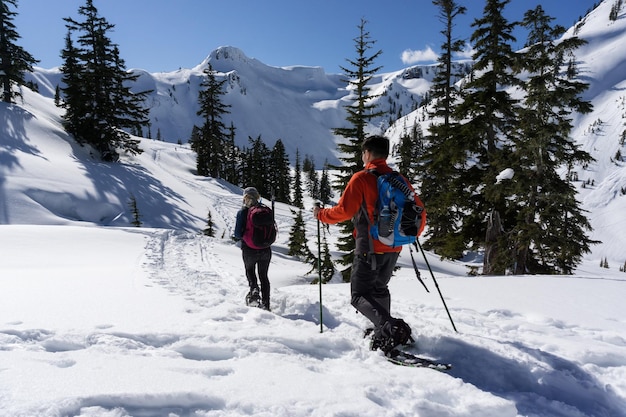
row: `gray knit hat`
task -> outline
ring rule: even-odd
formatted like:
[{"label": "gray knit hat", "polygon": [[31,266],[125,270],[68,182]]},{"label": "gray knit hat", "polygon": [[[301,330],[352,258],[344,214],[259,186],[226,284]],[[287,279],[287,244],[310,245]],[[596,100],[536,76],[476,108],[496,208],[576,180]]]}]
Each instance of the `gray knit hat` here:
[{"label": "gray knit hat", "polygon": [[244,200],[249,200],[251,206],[257,203],[260,199],[260,195],[256,188],[254,187],[247,187],[246,189],[245,187],[243,194]]}]

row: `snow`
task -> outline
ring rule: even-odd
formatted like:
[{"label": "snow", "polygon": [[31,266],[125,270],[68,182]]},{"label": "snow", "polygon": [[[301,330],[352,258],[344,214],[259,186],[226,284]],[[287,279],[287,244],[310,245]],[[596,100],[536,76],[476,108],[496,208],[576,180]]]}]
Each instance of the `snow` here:
[{"label": "snow", "polygon": [[361,334],[367,322],[349,306],[349,284],[335,283],[323,286],[323,330],[320,334],[318,286],[308,285],[307,266],[284,255],[284,240],[276,245],[270,275],[273,287],[272,313],[243,305],[246,288],[239,250],[232,242],[188,232],[164,229],[75,226],[5,225],[1,228],[0,303],[0,400],[2,416],[171,416],[176,415],[219,416],[396,416],[400,415],[441,416],[622,416],[626,401],[626,348],[622,274],[588,265],[590,271],[573,277],[466,277],[432,258],[438,282],[459,332],[454,333],[429,275],[424,274],[431,293],[423,292],[406,258],[391,285],[395,313],[405,318],[415,329],[419,353],[454,363],[450,373],[397,367],[370,350]]},{"label": "snow", "polygon": [[[618,271],[624,260],[625,200],[618,190],[624,183],[624,167],[610,160],[617,150],[617,140],[601,141],[602,136],[616,137],[624,126],[597,113],[576,120],[575,136],[590,150],[603,148],[597,161],[579,176],[594,175],[595,186],[580,187],[581,198],[594,227],[593,238],[602,240],[571,276],[468,276],[472,263],[442,261],[426,251],[432,274],[420,252],[415,257],[429,293],[417,281],[408,250],[404,249],[391,285],[393,315],[402,317],[413,327],[417,353],[454,364],[450,372],[397,367],[369,348],[362,332],[369,323],[349,305],[349,285],[336,280],[322,287],[322,322],[320,327],[320,293],[308,266],[286,254],[293,216],[288,205],[275,204],[280,233],[273,250],[270,278],[272,285],[271,312],[244,306],[247,286],[239,247],[229,239],[241,201],[241,189],[219,180],[194,176],[195,156],[187,146],[142,139],[143,155],[122,157],[121,164],[100,164],[64,133],[53,101],[24,89],[24,101],[12,106],[0,102],[0,405],[0,417],[245,416],[298,417],[414,417],[626,417],[626,273]],[[605,80],[586,60],[588,76],[594,79],[594,108],[615,110],[621,91],[612,84],[597,85]],[[593,54],[599,55],[607,26],[596,9],[581,30],[594,34]],[[303,214],[312,251],[316,252],[316,224],[308,209]],[[136,197],[143,227],[129,227],[132,218],[128,204],[131,196]],[[210,210],[218,234],[212,238],[200,234]],[[458,332],[454,331],[436,287],[440,288]],[[604,54],[603,69],[623,58]],[[329,228],[331,245],[339,234],[338,227]],[[604,122],[602,131],[590,128],[599,117]],[[320,163],[326,151],[322,145],[316,159]],[[609,269],[599,266],[608,257]]]},{"label": "snow", "polygon": [[496,184],[501,182],[505,180],[509,180],[513,178],[515,173],[513,169],[511,168],[507,168],[503,170],[496,176]]},{"label": "snow", "polygon": [[320,334],[318,286],[308,285],[307,266],[284,255],[284,241],[276,245],[270,273],[273,286],[272,313],[243,305],[246,289],[239,249],[230,242],[193,233],[163,229],[75,226],[5,225],[1,227],[0,304],[0,400],[2,416],[171,416],[176,415],[219,416],[396,416],[400,415],[441,416],[624,416],[626,389],[626,347],[623,293],[626,282],[617,271],[586,273],[570,277],[466,277],[430,259],[439,268],[436,277],[459,333],[453,331],[430,277],[424,273],[430,294],[418,284],[407,258],[391,285],[395,312],[409,321],[415,330],[419,353],[454,363],[450,373],[397,367],[369,349],[361,334],[367,322],[349,306],[349,284],[336,283],[323,286],[323,330]]}]

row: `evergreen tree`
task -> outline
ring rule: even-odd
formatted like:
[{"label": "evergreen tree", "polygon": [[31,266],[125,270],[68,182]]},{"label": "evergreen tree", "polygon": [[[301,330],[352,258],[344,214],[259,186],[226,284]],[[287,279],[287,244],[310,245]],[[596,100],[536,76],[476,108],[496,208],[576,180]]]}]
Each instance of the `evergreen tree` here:
[{"label": "evergreen tree", "polygon": [[133,222],[132,220],[131,224],[136,227],[140,227],[142,225],[141,218],[142,217],[139,211],[136,198],[135,196],[131,194],[131,198],[129,202],[129,206],[131,210],[131,213],[133,217]]},{"label": "evergreen tree", "polygon": [[428,218],[427,241],[424,246],[434,251],[444,258],[456,259],[461,257],[465,248],[465,243],[460,233],[461,222],[464,217],[463,201],[467,199],[466,190],[462,183],[462,171],[465,167],[467,156],[460,133],[459,124],[454,118],[455,108],[461,98],[461,92],[455,89],[454,83],[461,75],[455,68],[453,58],[454,54],[462,50],[464,42],[454,36],[453,31],[455,19],[466,12],[466,8],[458,5],[455,0],[433,0],[433,4],[439,7],[439,19],[443,26],[441,33],[444,37],[436,73],[429,95],[429,99],[432,106],[431,115],[434,121],[429,128],[430,134],[421,158],[421,196],[427,207]]},{"label": "evergreen tree", "polygon": [[[343,127],[334,129],[334,134],[343,137],[347,141],[338,143],[338,148],[342,155],[340,159],[344,164],[335,168],[339,170],[335,187],[341,192],[344,188],[353,174],[363,169],[361,145],[366,136],[366,125],[371,119],[382,116],[385,112],[376,110],[376,105],[371,102],[377,95],[371,94],[368,84],[372,78],[382,67],[372,66],[383,50],[379,50],[371,55],[367,55],[375,43],[366,29],[367,20],[362,19],[358,26],[359,34],[354,40],[357,54],[356,59],[347,61],[351,64],[351,68],[341,67],[345,77],[343,81],[347,82],[353,92],[353,100],[351,104],[345,106],[347,113],[347,127]],[[348,282],[354,255],[355,244],[352,234],[353,226],[351,221],[340,223],[342,234],[338,240],[338,249],[347,253],[339,263],[349,266],[342,271],[343,279]]]},{"label": "evergreen tree", "polygon": [[[148,92],[133,93],[127,86],[138,79],[139,75],[133,75],[126,71],[124,61],[120,58],[118,46],[113,44],[107,34],[115,26],[99,15],[92,0],[86,0],[86,5],[79,7],[78,13],[85,19],[80,22],[71,18],[65,18],[68,34],[66,40],[66,47],[62,52],[65,61],[62,67],[65,99],[63,106],[68,110],[64,116],[66,130],[75,137],[78,143],[92,145],[105,161],[115,161],[119,158],[118,147],[133,154],[141,153],[138,140],[132,139],[124,129],[130,130],[148,123],[148,109],[142,108],[141,104]],[[72,34],[77,34],[78,48],[73,45]]]},{"label": "evergreen tree", "polygon": [[290,170],[289,161],[284,144],[281,139],[278,139],[272,149],[268,168],[270,172],[271,186],[276,200],[285,203],[290,203]]},{"label": "evergreen tree", "polygon": [[57,85],[55,89],[54,100],[55,106],[60,107],[61,105],[61,91],[59,85]]},{"label": "evergreen tree", "polygon": [[17,9],[17,0],[0,0],[0,88],[2,91],[2,101],[8,103],[12,103],[15,97],[22,97],[19,92],[12,89],[13,84],[21,86],[26,84],[24,76],[25,72],[32,72],[34,64],[38,62],[33,56],[15,43],[20,37],[13,22],[17,12],[9,10],[9,6]]},{"label": "evergreen tree", "polygon": [[419,163],[419,159],[422,155],[423,151],[423,147],[424,135],[420,124],[415,122],[410,132],[404,131],[400,139],[399,145],[397,149],[398,159],[398,169],[411,183],[415,183],[420,176]]},{"label": "evergreen tree", "polygon": [[302,208],[297,211],[291,210],[292,214],[295,215],[294,222],[290,231],[288,247],[288,255],[297,257],[304,261],[311,259],[313,255],[308,247],[307,243],[306,232],[305,234],[306,226],[302,214]]},{"label": "evergreen tree", "polygon": [[366,28],[367,21],[362,19],[358,27],[359,35],[354,39],[357,58],[353,60],[348,60],[352,68],[341,67],[344,77],[342,81],[347,82],[353,92],[352,103],[345,106],[347,114],[346,120],[348,126],[334,129],[334,134],[345,138],[347,142],[339,142],[338,147],[342,154],[340,158],[344,163],[342,166],[336,167],[340,172],[337,183],[337,188],[342,191],[353,174],[359,171],[364,167],[361,158],[361,145],[366,136],[366,127],[369,120],[384,115],[383,111],[376,111],[376,105],[372,103],[372,99],[379,96],[371,94],[368,84],[372,78],[382,67],[373,67],[375,61],[382,53],[381,49],[368,57],[368,52],[375,44]]},{"label": "evergreen tree", "polygon": [[307,182],[307,186],[310,197],[315,200],[320,200],[319,185],[319,179],[313,158],[307,156],[303,165],[303,169],[306,174]]},{"label": "evergreen tree", "polygon": [[307,172],[312,169],[314,169],[314,162],[313,158],[308,155],[305,155],[303,162],[302,167],[303,172]]},{"label": "evergreen tree", "polygon": [[335,273],[335,267],[332,259],[328,242],[326,229],[324,229],[323,235],[322,246],[321,271],[322,283],[328,283],[333,277]]},{"label": "evergreen tree", "polygon": [[299,208],[304,208],[303,199],[303,194],[301,176],[301,169],[300,154],[297,148],[296,153],[294,172],[293,185],[293,205]]},{"label": "evergreen tree", "polygon": [[320,194],[319,198],[321,202],[325,205],[330,203],[331,199],[334,195],[330,181],[329,177],[328,172],[329,165],[326,159],[324,166],[321,177],[320,184]]},{"label": "evergreen tree", "polygon": [[132,139],[126,132],[136,132],[141,133],[142,127],[148,125],[149,121],[148,117],[149,109],[143,108],[144,99],[150,91],[134,92],[125,86],[133,83],[139,78],[139,74],[133,76],[125,70],[125,62],[120,57],[119,47],[115,45],[113,48],[112,85],[111,95],[113,104],[112,121],[117,128],[125,130],[113,136],[112,146],[121,147],[132,153],[141,153],[138,147],[139,141]]},{"label": "evergreen tree", "polygon": [[65,47],[61,53],[63,61],[61,68],[62,80],[66,87],[60,89],[63,93],[58,105],[66,110],[63,119],[65,131],[74,133],[75,140],[81,145],[86,143],[86,140],[78,133],[85,122],[86,114],[86,107],[84,103],[86,96],[82,91],[81,78],[81,71],[82,69],[77,49],[74,46],[70,33],[68,32],[65,38]]},{"label": "evergreen tree", "polygon": [[619,15],[622,5],[622,0],[615,0],[614,4],[612,5],[611,10],[609,15],[609,19],[612,21],[616,21],[618,19]]},{"label": "evergreen tree", "polygon": [[509,23],[503,15],[503,9],[511,0],[486,0],[483,16],[471,25],[476,28],[471,37],[475,49],[474,60],[474,77],[467,83],[467,93],[460,104],[456,107],[454,116],[461,124],[456,136],[457,140],[456,146],[461,146],[466,152],[462,159],[466,162],[464,166],[457,166],[455,158],[456,176],[460,181],[454,190],[463,190],[459,209],[464,213],[460,233],[464,246],[472,242],[475,248],[484,247],[485,251],[483,274],[504,274],[503,259],[507,258],[507,248],[502,246],[501,237],[502,224],[493,221],[499,219],[508,222],[503,216],[508,213],[506,209],[507,200],[496,182],[497,175],[507,166],[510,154],[510,145],[506,140],[508,133],[514,130],[516,119],[516,102],[506,89],[519,83],[511,71],[515,60],[515,55],[510,45],[516,40],[511,33],[516,24]]},{"label": "evergreen tree", "polygon": [[[239,168],[240,182],[240,186],[245,187],[250,186],[251,182],[252,172],[251,165],[252,151],[248,148],[244,147],[241,151],[241,159]],[[252,141],[251,137],[249,137],[249,141]]]},{"label": "evergreen tree", "polygon": [[232,184],[240,185],[239,165],[241,158],[239,149],[235,143],[235,133],[236,129],[231,121],[225,140],[225,144],[224,179]]},{"label": "evergreen tree", "polygon": [[228,138],[225,124],[222,119],[224,115],[230,113],[228,109],[232,106],[222,103],[223,87],[228,79],[218,80],[210,63],[202,72],[207,76],[200,85],[199,100],[200,108],[197,113],[204,118],[204,124],[200,129],[199,136],[191,143],[191,147],[197,154],[197,167],[198,175],[221,178],[225,170],[227,145]]},{"label": "evergreen tree", "polygon": [[336,270],[331,255],[327,239],[327,235],[328,225],[321,227],[321,233],[317,236],[320,240],[318,246],[321,252],[316,255],[311,252],[310,256],[307,260],[312,266],[312,267],[308,274],[318,271],[318,277],[311,282],[313,284],[319,284],[319,276],[321,276],[321,280],[323,284],[328,283],[333,277]]},{"label": "evergreen tree", "polygon": [[587,42],[576,37],[560,40],[566,28],[551,25],[552,17],[547,16],[540,5],[534,9],[527,11],[522,22],[529,32],[525,51],[521,57],[519,71],[529,74],[523,85],[524,97],[519,118],[519,133],[514,139],[513,160],[516,164],[514,180],[507,182],[508,188],[506,192],[511,202],[509,209],[514,215],[515,225],[505,225],[510,250],[508,266],[517,274],[532,273],[571,273],[593,242],[584,233],[591,228],[576,199],[576,191],[569,176],[562,177],[559,172],[563,167],[567,168],[592,161],[591,155],[579,149],[570,136],[572,127],[572,112],[589,113],[592,105],[579,97],[589,85],[571,77],[577,72],[571,67],[567,70],[568,62],[574,50]]},{"label": "evergreen tree", "polygon": [[208,212],[206,228],[203,230],[203,234],[210,237],[214,237],[215,236],[215,232],[214,225],[212,218],[212,214],[210,210]]},{"label": "evergreen tree", "polygon": [[441,126],[448,128],[451,122],[454,107],[459,96],[459,93],[454,86],[454,82],[463,75],[458,69],[453,60],[454,54],[462,51],[465,43],[464,40],[456,38],[453,33],[454,23],[457,17],[466,13],[466,8],[460,5],[454,0],[432,0],[432,4],[439,7],[439,20],[445,28],[440,31],[444,38],[444,42],[441,46],[442,53],[438,59],[438,64],[436,74],[433,80],[433,84],[429,92],[429,98],[431,102],[435,101],[432,116],[439,117],[442,121]]},{"label": "evergreen tree", "polygon": [[242,169],[242,181],[244,186],[252,186],[256,188],[262,196],[267,196],[271,194],[271,173],[267,168],[267,162],[271,155],[270,150],[259,135],[256,139],[249,138],[251,148],[244,150]]}]

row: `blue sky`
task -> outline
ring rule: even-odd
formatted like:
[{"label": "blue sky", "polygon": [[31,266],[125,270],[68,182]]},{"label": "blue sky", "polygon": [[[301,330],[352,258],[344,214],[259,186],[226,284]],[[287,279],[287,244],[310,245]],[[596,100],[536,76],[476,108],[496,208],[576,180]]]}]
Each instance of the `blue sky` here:
[{"label": "blue sky", "polygon": [[[289,0],[93,0],[100,14],[116,27],[109,37],[120,47],[120,53],[128,68],[139,68],[152,72],[169,71],[196,66],[218,46],[232,46],[240,48],[247,56],[273,66],[322,66],[327,73],[342,73],[340,66],[349,65],[346,60],[355,58],[354,38],[358,35],[358,25],[362,17],[368,21],[367,29],[376,43],[373,50],[383,50],[382,54],[375,64],[384,66],[380,72],[391,72],[419,62],[402,60],[402,56],[427,57],[437,52],[443,40],[436,7],[428,0],[321,0],[313,1]],[[86,0],[18,0],[18,16],[13,20],[21,37],[18,43],[40,61],[39,67],[52,68],[61,64],[60,54],[66,33],[64,17],[79,19],[78,9]],[[512,0],[504,12],[511,21],[521,19],[525,11],[541,4],[547,14],[556,18],[555,22],[569,28],[592,7],[597,0]],[[459,0],[460,4],[468,8],[468,13],[457,21],[456,36],[467,40],[472,33],[471,23],[483,12],[484,0]],[[526,35],[516,33],[520,47]]]}]

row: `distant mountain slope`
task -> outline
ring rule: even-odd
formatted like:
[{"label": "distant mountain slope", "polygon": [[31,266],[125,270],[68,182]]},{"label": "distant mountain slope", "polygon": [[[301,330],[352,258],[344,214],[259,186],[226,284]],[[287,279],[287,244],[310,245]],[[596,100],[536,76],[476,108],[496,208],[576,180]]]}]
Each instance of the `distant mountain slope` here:
[{"label": "distant mountain slope", "polygon": [[[293,161],[297,150],[303,155],[314,156],[320,168],[326,158],[333,164],[339,163],[335,155],[336,141],[331,130],[345,125],[346,112],[342,107],[350,103],[350,94],[341,75],[325,73],[321,67],[294,66],[281,68],[268,66],[255,59],[248,58],[242,51],[234,47],[221,47],[212,52],[207,58],[194,68],[165,73],[149,73],[142,70],[132,70],[140,76],[132,87],[133,91],[152,90],[145,103],[150,110],[151,132],[144,132],[144,136],[163,140],[172,143],[187,143],[194,125],[200,126],[203,122],[198,115],[198,93],[204,76],[203,71],[210,63],[220,78],[227,80],[224,98],[224,103],[231,106],[230,113],[223,118],[228,127],[232,122],[236,129],[236,143],[242,147],[247,146],[249,137],[256,139],[259,135],[270,147],[280,138]],[[405,114],[417,107],[430,87],[433,72],[428,68],[413,67],[393,74],[382,74],[373,80],[372,86],[377,94],[384,94],[379,100],[382,109],[388,111],[390,115],[373,122],[383,128],[389,125],[389,117],[396,119],[398,112]],[[61,81],[61,75],[58,69],[49,70],[38,68],[28,78],[37,83],[41,94],[51,98]]]}]

